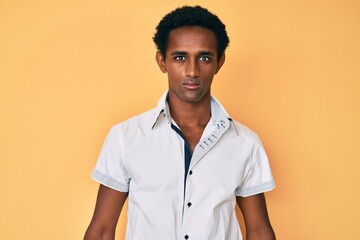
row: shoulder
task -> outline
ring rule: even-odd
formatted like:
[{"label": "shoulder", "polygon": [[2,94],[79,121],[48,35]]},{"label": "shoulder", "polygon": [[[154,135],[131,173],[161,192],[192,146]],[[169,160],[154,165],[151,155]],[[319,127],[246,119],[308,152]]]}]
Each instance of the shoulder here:
[{"label": "shoulder", "polygon": [[249,144],[255,146],[255,145],[262,146],[262,144],[258,134],[248,127],[239,122],[235,120],[231,120],[232,124],[232,128],[236,139],[237,139],[243,143]]},{"label": "shoulder", "polygon": [[128,134],[135,133],[140,131],[142,131],[140,132],[152,130],[151,129],[160,113],[160,109],[158,108],[154,108],[140,114],[134,116],[124,121],[120,122],[116,124],[111,128],[110,132],[117,134]]}]

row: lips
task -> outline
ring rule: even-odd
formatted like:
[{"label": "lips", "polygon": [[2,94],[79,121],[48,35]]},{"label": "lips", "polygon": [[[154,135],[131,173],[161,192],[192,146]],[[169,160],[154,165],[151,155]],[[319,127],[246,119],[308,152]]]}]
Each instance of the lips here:
[{"label": "lips", "polygon": [[195,80],[187,80],[189,81],[185,81],[183,84],[184,87],[190,90],[193,90],[199,88],[201,86],[200,82],[199,82]]},{"label": "lips", "polygon": [[198,89],[200,86],[200,84],[184,84],[183,86],[188,89],[191,90]]}]

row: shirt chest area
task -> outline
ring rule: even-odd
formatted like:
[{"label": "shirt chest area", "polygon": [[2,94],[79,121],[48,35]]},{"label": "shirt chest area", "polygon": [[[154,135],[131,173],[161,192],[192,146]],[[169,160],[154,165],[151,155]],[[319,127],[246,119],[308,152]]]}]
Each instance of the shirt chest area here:
[{"label": "shirt chest area", "polygon": [[239,145],[234,143],[231,134],[224,134],[218,138],[214,144],[210,138],[204,138],[210,140],[209,144],[201,140],[200,152],[195,151],[191,159],[189,168],[186,173],[184,164],[186,152],[184,139],[174,131],[155,131],[139,136],[127,145],[124,157],[131,180],[130,187],[134,190],[140,189],[146,191],[166,191],[166,189],[176,189],[183,193],[185,183],[187,190],[198,188],[205,192],[215,188],[224,192],[231,193],[241,184],[243,173],[250,159],[250,154],[246,149],[242,149]]}]

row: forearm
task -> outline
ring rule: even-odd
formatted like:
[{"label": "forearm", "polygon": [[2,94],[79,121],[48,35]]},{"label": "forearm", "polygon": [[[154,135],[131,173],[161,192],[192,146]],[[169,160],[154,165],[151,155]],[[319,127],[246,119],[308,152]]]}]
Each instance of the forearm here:
[{"label": "forearm", "polygon": [[237,201],[240,208],[243,214],[246,230],[246,240],[275,240],[276,238],[268,216],[266,205],[265,197],[263,193],[247,197],[237,197]]},{"label": "forearm", "polygon": [[247,232],[246,236],[246,240],[276,240],[275,234],[271,226],[270,227],[265,229],[261,229],[256,231],[250,232],[252,231]]},{"label": "forearm", "polygon": [[97,200],[94,214],[90,224],[84,236],[84,240],[115,240],[115,231],[118,219],[127,196],[127,192],[120,192],[112,189],[103,185],[100,185]]},{"label": "forearm", "polygon": [[98,230],[93,229],[90,225],[85,234],[84,239],[85,240],[114,240],[115,238],[115,232],[106,232]]}]

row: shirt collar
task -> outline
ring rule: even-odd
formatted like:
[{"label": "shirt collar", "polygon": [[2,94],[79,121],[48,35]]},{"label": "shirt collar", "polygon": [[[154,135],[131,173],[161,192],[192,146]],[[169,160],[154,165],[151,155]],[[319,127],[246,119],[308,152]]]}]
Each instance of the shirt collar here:
[{"label": "shirt collar", "polygon": [[[211,96],[211,121],[212,121],[214,125],[220,122],[221,123],[229,121],[236,131],[236,129],[232,119],[226,111],[221,104],[215,97]],[[166,91],[161,97],[159,101],[158,100],[157,111],[158,113],[155,118],[152,127],[152,129],[154,129],[156,125],[160,122],[165,120],[171,124],[172,120],[170,113],[169,106],[167,101],[168,91]]]}]

